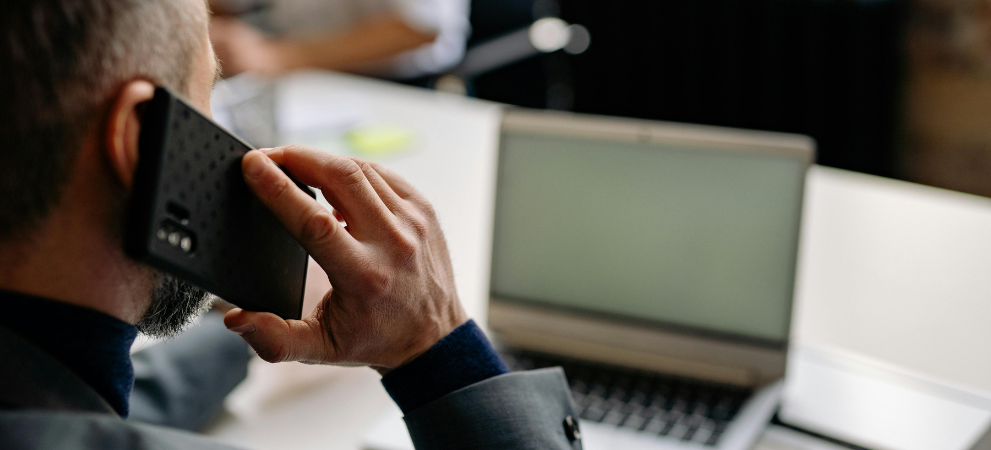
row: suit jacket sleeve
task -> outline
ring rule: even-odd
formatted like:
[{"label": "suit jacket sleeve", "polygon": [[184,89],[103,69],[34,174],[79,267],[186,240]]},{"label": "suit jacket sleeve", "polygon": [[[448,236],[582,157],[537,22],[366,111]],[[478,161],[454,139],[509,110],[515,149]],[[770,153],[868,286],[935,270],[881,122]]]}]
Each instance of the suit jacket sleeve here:
[{"label": "suit jacket sleeve", "polygon": [[197,325],[172,340],[162,342],[132,355],[136,382],[130,398],[130,420],[190,430],[199,430],[221,409],[224,398],[247,376],[247,365],[251,355],[246,344],[235,334],[227,330],[223,324],[221,314],[207,313]]},{"label": "suit jacket sleeve", "polygon": [[563,371],[559,368],[523,372],[517,372],[496,376],[453,392],[405,415],[405,421],[415,447],[420,450],[489,449],[542,449],[572,450],[581,448],[580,438],[573,441],[566,432],[565,420],[567,416],[578,417]]}]

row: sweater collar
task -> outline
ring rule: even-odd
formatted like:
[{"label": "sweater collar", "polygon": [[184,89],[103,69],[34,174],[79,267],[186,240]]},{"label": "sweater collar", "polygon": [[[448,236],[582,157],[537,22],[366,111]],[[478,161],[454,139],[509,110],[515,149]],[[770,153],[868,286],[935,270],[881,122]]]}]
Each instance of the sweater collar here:
[{"label": "sweater collar", "polygon": [[0,318],[0,325],[17,334],[45,352],[67,367],[105,399],[122,418],[128,415],[128,401],[134,380],[134,374],[130,356],[130,349],[138,333],[135,326],[103,313],[91,309],[40,297],[0,290],[0,303],[4,304]]}]

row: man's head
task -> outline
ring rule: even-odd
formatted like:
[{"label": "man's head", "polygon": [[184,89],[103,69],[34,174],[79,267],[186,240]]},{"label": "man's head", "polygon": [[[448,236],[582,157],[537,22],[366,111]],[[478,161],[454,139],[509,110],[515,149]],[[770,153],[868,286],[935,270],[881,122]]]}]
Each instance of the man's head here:
[{"label": "man's head", "polygon": [[[0,251],[0,286],[91,306],[139,324],[142,329],[153,334],[174,334],[203,305],[203,293],[125,258],[122,249],[124,216],[138,154],[137,145],[142,104],[152,98],[155,84],[183,93],[193,103],[208,113],[210,89],[217,69],[208,38],[208,14],[204,0],[6,0],[0,3],[0,65],[5,72],[0,88]],[[81,273],[73,282],[61,281]]]}]

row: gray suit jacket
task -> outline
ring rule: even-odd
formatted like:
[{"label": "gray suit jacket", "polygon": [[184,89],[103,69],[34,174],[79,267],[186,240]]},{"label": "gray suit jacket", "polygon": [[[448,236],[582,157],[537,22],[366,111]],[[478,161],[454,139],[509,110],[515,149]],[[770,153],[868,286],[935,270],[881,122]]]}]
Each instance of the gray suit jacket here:
[{"label": "gray suit jacket", "polygon": [[[123,421],[100,396],[67,368],[16,334],[0,329],[0,448],[9,450],[46,449],[84,450],[149,449],[227,449],[231,448],[190,432],[200,428],[221,408],[223,398],[245,377],[249,355],[241,340],[225,329],[218,317],[206,317],[202,323],[176,340],[157,345],[133,355],[136,383],[131,398],[131,417]],[[581,449],[580,438],[565,425],[567,416],[577,417],[563,373],[559,368],[507,374],[486,380],[456,391],[406,415],[405,419],[416,449]]]}]

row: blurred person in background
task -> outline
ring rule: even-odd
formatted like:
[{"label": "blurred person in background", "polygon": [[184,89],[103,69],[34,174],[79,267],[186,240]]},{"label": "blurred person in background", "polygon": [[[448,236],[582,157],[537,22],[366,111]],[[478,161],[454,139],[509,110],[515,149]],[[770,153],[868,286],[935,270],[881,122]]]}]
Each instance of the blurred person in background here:
[{"label": "blurred person in background", "polygon": [[[272,76],[304,68],[319,68],[363,74],[396,80],[410,80],[442,72],[457,65],[463,57],[470,29],[468,0],[268,0],[264,3],[247,0],[211,0],[211,5],[217,15],[212,19],[210,33],[225,76],[232,76],[242,72],[252,72]],[[265,10],[257,21],[265,31],[232,15],[236,13],[260,8]]]}]

